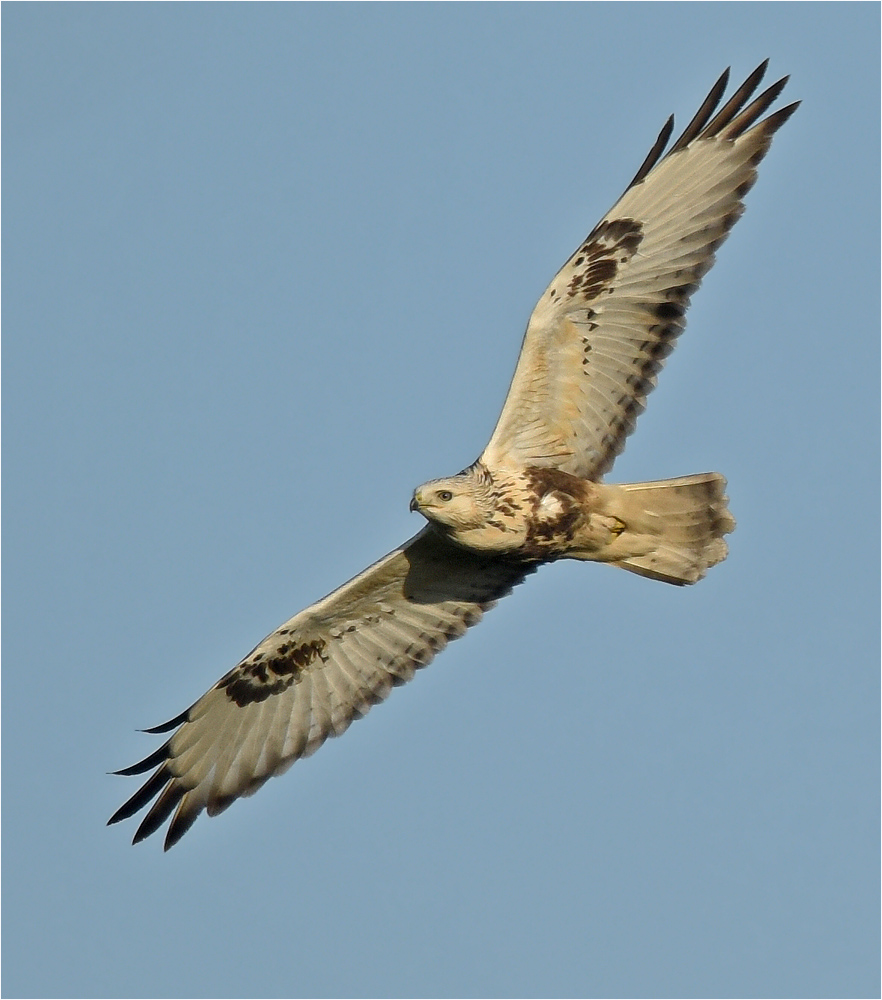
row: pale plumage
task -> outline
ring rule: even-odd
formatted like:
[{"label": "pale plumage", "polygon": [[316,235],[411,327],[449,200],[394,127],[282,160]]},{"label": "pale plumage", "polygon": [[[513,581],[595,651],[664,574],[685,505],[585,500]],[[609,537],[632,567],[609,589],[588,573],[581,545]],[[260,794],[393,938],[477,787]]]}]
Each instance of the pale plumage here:
[{"label": "pale plumage", "polygon": [[530,565],[457,551],[429,527],[321,601],[304,610],[271,634],[185,713],[148,733],[178,730],[156,753],[119,774],[137,774],[158,768],[150,779],[110,822],[126,818],[159,796],[136,834],[136,841],[150,835],[175,811],[166,842],[168,848],[182,836],[203,809],[215,816],[239,796],[252,794],[272,775],[283,773],[297,758],[309,756],[330,736],[340,735],[350,724],[387,696],[392,687],[406,682],[452,639],[461,636],[497,600],[532,571]]},{"label": "pale plumage", "polygon": [[343,731],[471,625],[540,564],[564,557],[606,562],[676,585],[694,582],[727,554],[723,536],[735,527],[726,505],[725,479],[716,472],[661,482],[613,486],[599,482],[623,447],[682,325],[689,299],[743,208],[742,200],[776,131],[798,106],[790,105],[760,120],[785,85],[785,78],[748,104],[764,72],[765,62],[717,113],[728,78],[724,73],[686,130],[666,154],[674,120],[670,120],[624,195],[558,273],[533,311],[508,397],[496,428],[481,458],[458,476],[426,483],[416,491],[411,505],[430,521],[415,537],[271,634],[186,712],[150,733],[176,731],[158,751],[119,774],[155,773],[109,820],[116,823],[152,803],[134,838],[142,841],[171,817],[165,847],[175,844],[204,809],[213,816]]},{"label": "pale plumage", "polygon": [[682,136],[662,158],[662,152],[674,126],[671,118],[627,191],[556,275],[531,315],[518,364],[500,419],[481,460],[492,469],[510,464],[551,466],[591,480],[606,473],[621,450],[667,357],[684,327],[684,313],[701,278],[714,263],[714,253],[744,210],[742,199],[756,179],[756,165],[767,151],[774,133],[794,111],[797,104],[781,109],[750,129],[782,91],[786,77],[745,107],[767,67],[764,62],[713,119],[729,75],[724,73]]}]

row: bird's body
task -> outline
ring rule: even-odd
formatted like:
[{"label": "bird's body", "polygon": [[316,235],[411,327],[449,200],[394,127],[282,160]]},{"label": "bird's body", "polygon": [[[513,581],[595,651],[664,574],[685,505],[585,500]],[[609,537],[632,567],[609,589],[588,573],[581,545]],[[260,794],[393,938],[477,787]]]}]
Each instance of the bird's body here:
[{"label": "bird's body", "polygon": [[611,485],[584,479],[554,468],[530,466],[518,471],[491,472],[479,461],[455,477],[432,481],[416,489],[411,507],[424,515],[442,535],[464,549],[542,563],[565,558],[609,563],[672,583],[694,583],[704,575],[705,570],[725,558],[727,548],[722,536],[734,529],[735,523],[726,506],[725,478],[715,473],[644,484]]},{"label": "bird's body", "polygon": [[426,483],[415,491],[411,509],[419,511],[447,538],[466,549],[539,561],[548,561],[574,554],[578,545],[591,545],[590,537],[601,532],[602,507],[599,501],[600,485],[557,470],[529,467],[519,470],[498,470],[492,473],[479,461],[458,475]]},{"label": "bird's body", "polygon": [[153,802],[134,838],[142,841],[171,816],[166,849],[179,840],[203,810],[216,814],[340,733],[469,627],[538,566],[564,558],[603,562],[664,582],[691,585],[727,556],[724,536],[734,529],[721,474],[709,473],[656,482],[616,485],[603,483],[682,328],[690,298],[743,209],[743,201],[774,134],[796,109],[796,103],[762,118],[787,81],[783,79],[751,101],[765,69],[764,62],[718,111],[729,73],[722,76],[678,140],[665,152],[674,125],[671,118],[622,197],[560,270],[535,306],[500,420],[480,458],[457,476],[427,482],[415,491],[410,505],[430,522],[415,537],[274,631],[186,712],[150,733],[175,731],[158,751],[119,774],[154,773],[109,821],[120,821]]}]

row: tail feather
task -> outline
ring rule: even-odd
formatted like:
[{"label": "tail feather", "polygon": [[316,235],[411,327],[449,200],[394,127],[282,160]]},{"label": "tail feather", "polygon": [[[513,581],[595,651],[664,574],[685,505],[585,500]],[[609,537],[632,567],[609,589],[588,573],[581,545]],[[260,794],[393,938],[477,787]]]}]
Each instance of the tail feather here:
[{"label": "tail feather", "polygon": [[623,522],[624,528],[604,560],[637,574],[676,585],[692,584],[703,578],[707,569],[726,559],[728,548],[723,536],[735,530],[735,521],[727,507],[726,479],[718,473],[707,473],[661,481],[605,487],[616,492],[610,498],[608,511]]}]

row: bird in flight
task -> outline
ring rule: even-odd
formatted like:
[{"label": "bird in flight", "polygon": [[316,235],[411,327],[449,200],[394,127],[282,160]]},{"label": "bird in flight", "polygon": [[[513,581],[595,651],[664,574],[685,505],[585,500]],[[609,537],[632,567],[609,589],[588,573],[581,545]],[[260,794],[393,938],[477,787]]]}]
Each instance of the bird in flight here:
[{"label": "bird in flight", "polygon": [[455,476],[429,481],[416,489],[409,505],[429,522],[414,537],[271,633],[185,712],[147,733],[173,733],[159,749],[118,775],[153,774],[108,822],[125,820],[152,803],[132,842],[143,841],[171,817],[164,849],[179,841],[203,810],[214,816],[344,731],[478,620],[540,565],[565,558],[606,563],[676,586],[695,583],[728,554],[724,536],[734,529],[722,474],[708,473],[654,482],[614,485],[601,482],[622,449],[683,327],[688,302],[743,209],[743,201],[775,133],[799,106],[794,103],[763,117],[784,88],[786,76],[752,100],[767,67],[764,61],[720,109],[729,73],[722,74],[686,129],[668,149],[674,125],[671,116],[625,192],[555,276],[531,315],[507,399],[486,449],[474,463]]}]

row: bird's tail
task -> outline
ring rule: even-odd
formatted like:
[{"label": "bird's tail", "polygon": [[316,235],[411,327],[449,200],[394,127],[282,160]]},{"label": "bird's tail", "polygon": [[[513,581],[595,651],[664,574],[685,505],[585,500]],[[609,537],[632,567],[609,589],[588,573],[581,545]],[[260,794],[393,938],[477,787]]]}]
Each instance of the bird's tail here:
[{"label": "bird's tail", "polygon": [[726,479],[718,473],[708,473],[660,481],[601,487],[612,492],[607,497],[607,510],[625,525],[619,536],[604,555],[604,560],[640,575],[676,585],[692,584],[703,578],[707,569],[726,559],[728,547],[723,537],[735,529],[735,521],[727,508]]}]

